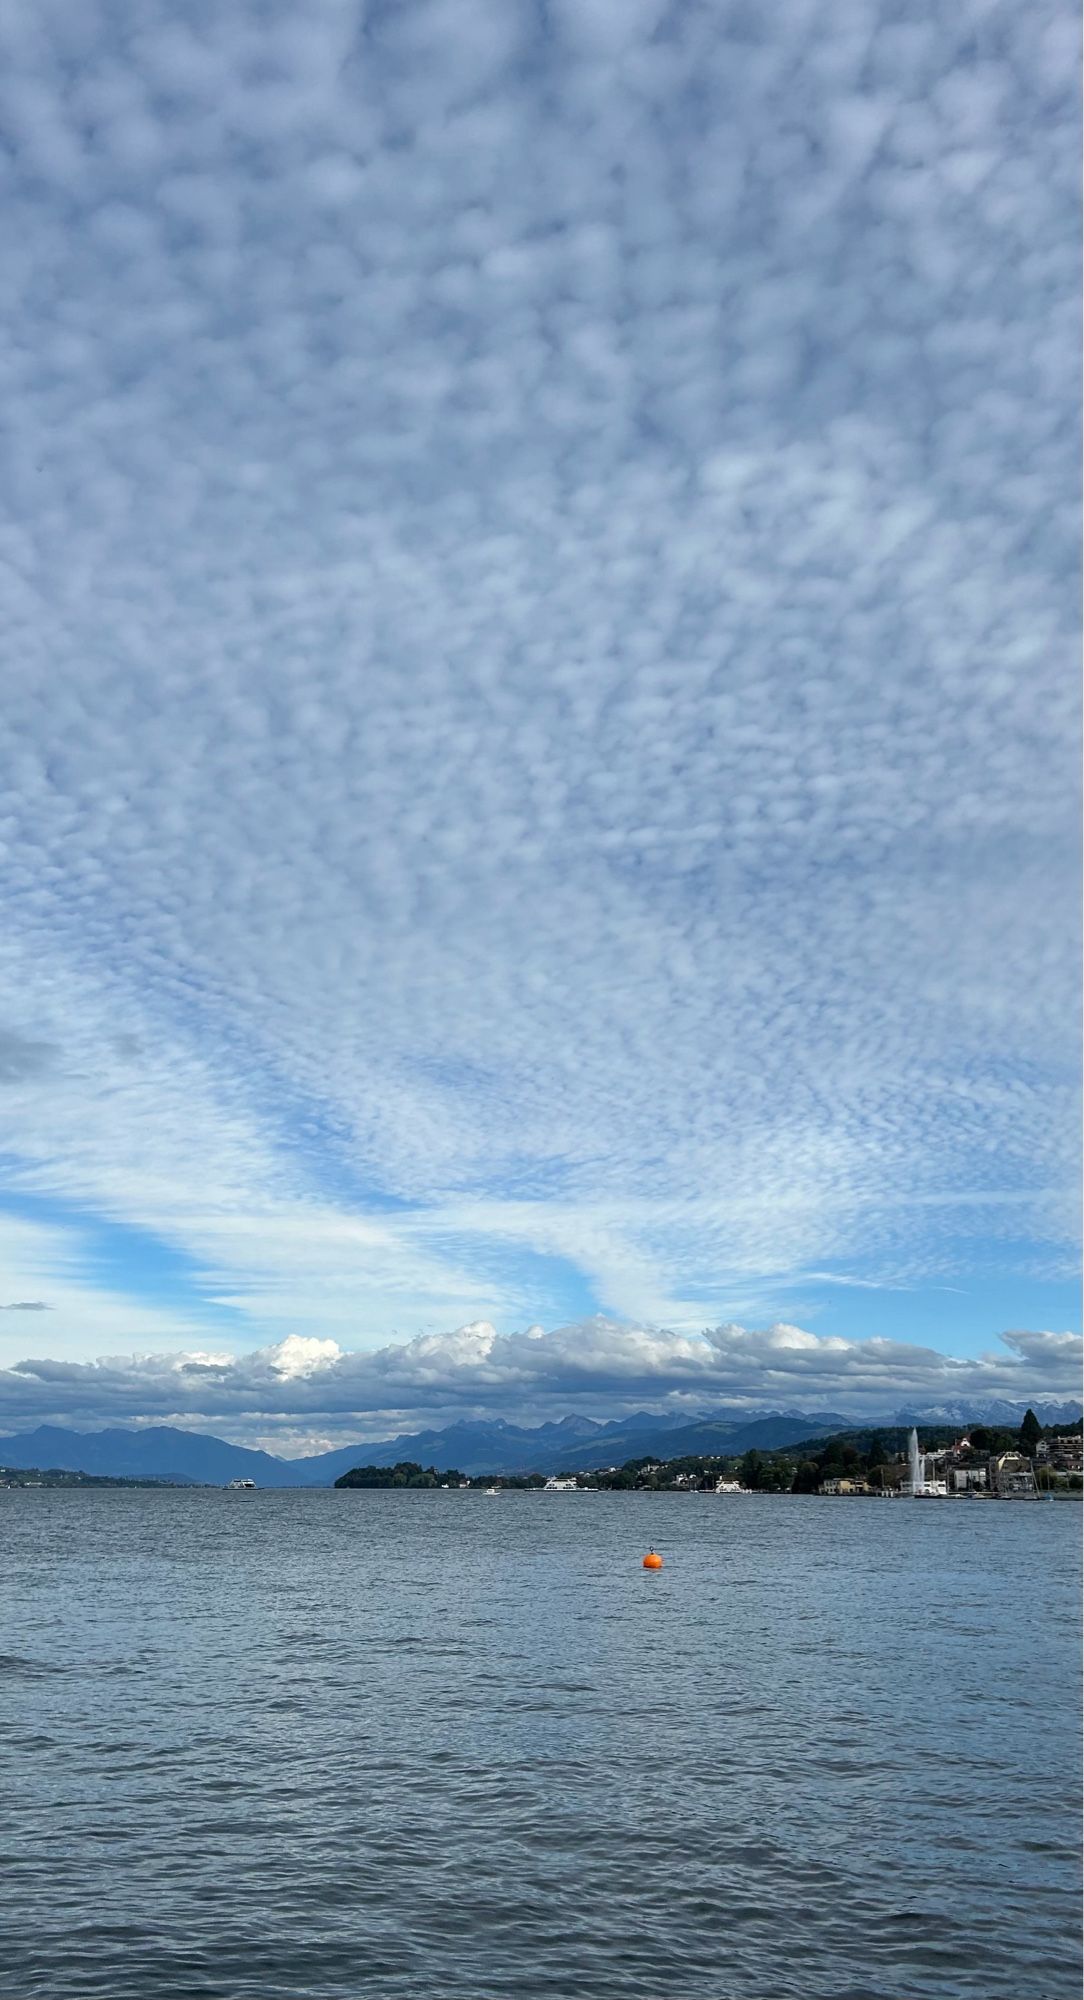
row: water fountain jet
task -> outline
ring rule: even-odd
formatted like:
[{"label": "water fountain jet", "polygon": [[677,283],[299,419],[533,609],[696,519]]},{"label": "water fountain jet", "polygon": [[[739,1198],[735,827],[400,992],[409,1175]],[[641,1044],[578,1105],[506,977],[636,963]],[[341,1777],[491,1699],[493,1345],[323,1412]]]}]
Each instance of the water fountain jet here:
[{"label": "water fountain jet", "polygon": [[917,1430],[913,1427],[910,1434],[909,1445],[909,1490],[912,1497],[922,1497],[925,1493],[926,1484],[925,1477],[925,1459],[919,1448]]},{"label": "water fountain jet", "polygon": [[902,1484],[901,1493],[908,1497],[947,1497],[947,1485],[943,1479],[931,1479],[927,1477],[926,1459],[919,1447],[917,1429],[913,1427],[910,1434],[908,1454],[909,1479]]}]

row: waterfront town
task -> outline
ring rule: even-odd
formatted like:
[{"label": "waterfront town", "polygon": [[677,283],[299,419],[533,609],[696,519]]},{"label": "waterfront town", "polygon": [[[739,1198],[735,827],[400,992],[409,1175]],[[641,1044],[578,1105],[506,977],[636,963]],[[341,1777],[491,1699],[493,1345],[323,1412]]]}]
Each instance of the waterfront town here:
[{"label": "waterfront town", "polygon": [[1019,1448],[987,1453],[965,1435],[949,1446],[919,1453],[923,1468],[916,1480],[911,1462],[898,1459],[864,1473],[825,1478],[816,1490],[829,1495],[861,1494],[935,1498],[965,1496],[1003,1498],[1035,1497],[1041,1492],[1066,1491],[1081,1490],[1082,1442],[1080,1434],[1038,1440],[1033,1457]]},{"label": "waterfront town", "polygon": [[[1081,1429],[1032,1437],[1026,1422],[1016,1439],[978,1427],[947,1442],[919,1447],[916,1432],[894,1450],[881,1433],[823,1440],[797,1458],[794,1451],[748,1452],[737,1462],[646,1462],[580,1476],[576,1485],[682,1491],[731,1495],[763,1492],[816,1494],[835,1497],[1020,1499],[1042,1496],[1079,1497],[1084,1489]],[[571,1481],[550,1481],[550,1487],[570,1485]]]},{"label": "waterfront town", "polygon": [[1030,1409],[1016,1431],[976,1424],[966,1431],[926,1426],[921,1442],[917,1431],[872,1429],[815,1437],[795,1446],[747,1451],[740,1455],[692,1455],[666,1460],[650,1457],[633,1458],[619,1465],[558,1475],[493,1473],[474,1476],[405,1461],[390,1467],[360,1466],[340,1477],[338,1487],[425,1487],[490,1493],[521,1491],[560,1493],[592,1491],[679,1492],[728,1496],[751,1494],[807,1494],[843,1497],[978,1499],[1079,1498],[1084,1488],[1081,1425],[1043,1427]]}]

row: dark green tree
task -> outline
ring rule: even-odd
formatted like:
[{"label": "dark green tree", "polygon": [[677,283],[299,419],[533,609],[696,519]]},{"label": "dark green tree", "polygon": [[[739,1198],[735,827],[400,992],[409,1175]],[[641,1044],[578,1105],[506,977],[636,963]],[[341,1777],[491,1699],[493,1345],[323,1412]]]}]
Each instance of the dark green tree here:
[{"label": "dark green tree", "polygon": [[763,1459],[760,1452],[755,1449],[749,1449],[742,1458],[740,1472],[741,1483],[751,1490],[758,1490],[762,1482]]},{"label": "dark green tree", "polygon": [[1037,1445],[1042,1435],[1042,1427],[1033,1409],[1029,1406],[1021,1423],[1019,1437],[1021,1450],[1029,1456],[1033,1456]]},{"label": "dark green tree", "polygon": [[888,1447],[882,1433],[874,1431],[869,1438],[865,1454],[865,1458],[867,1470],[871,1471],[885,1463],[888,1457]]},{"label": "dark green tree", "polygon": [[766,1483],[772,1492],[788,1492],[792,1490],[795,1467],[793,1460],[773,1455],[768,1461],[766,1467],[767,1481],[762,1472],[762,1483]]}]

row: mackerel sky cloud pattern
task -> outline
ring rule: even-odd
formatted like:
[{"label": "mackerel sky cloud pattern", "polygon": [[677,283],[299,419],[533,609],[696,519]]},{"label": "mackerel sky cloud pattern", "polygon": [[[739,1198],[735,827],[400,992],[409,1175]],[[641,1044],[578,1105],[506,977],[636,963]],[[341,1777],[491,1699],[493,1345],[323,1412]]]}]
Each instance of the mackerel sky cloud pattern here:
[{"label": "mackerel sky cloud pattern", "polygon": [[[630,1356],[645,1329],[814,1325],[817,1339],[906,1347],[977,1362],[1007,1327],[1069,1324],[1076,1216],[1077,962],[1077,20],[1067,4],[693,4],[693,0],[398,0],[398,4],[9,0],[1,21],[0,610],[8,642],[0,732],[0,1243],[6,1300],[45,1306],[32,1327],[57,1364],[108,1354],[267,1353],[293,1337],[334,1342],[371,1390],[376,1355],[462,1325],[624,1326]],[[0,1365],[27,1355],[29,1318],[3,1316]],[[264,1369],[262,1396],[285,1413],[280,1373]]]}]

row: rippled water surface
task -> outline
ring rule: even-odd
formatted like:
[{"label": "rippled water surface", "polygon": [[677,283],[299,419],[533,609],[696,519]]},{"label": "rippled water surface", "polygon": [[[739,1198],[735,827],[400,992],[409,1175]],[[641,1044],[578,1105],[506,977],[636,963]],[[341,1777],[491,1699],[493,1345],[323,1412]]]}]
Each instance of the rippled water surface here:
[{"label": "rippled water surface", "polygon": [[[571,1495],[27,1491],[0,1493],[0,1698],[5,1774],[0,1801],[0,1991],[27,2000],[261,1996],[259,2000],[511,2000],[520,1996],[842,2000],[1077,1998],[1079,1508],[1063,1505]],[[652,1540],[667,1558],[656,1575],[639,1566]]]}]

